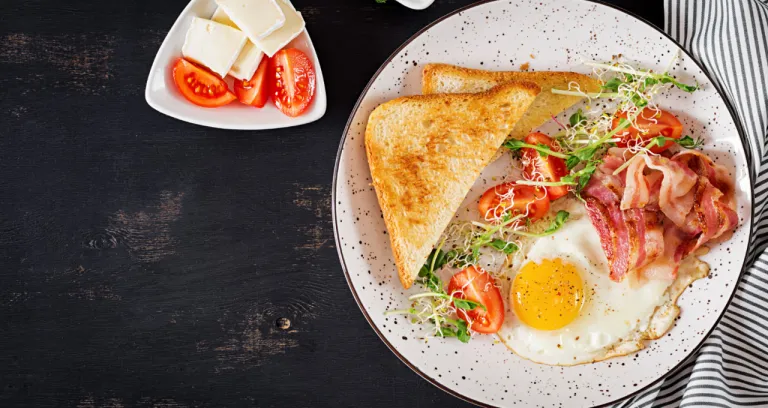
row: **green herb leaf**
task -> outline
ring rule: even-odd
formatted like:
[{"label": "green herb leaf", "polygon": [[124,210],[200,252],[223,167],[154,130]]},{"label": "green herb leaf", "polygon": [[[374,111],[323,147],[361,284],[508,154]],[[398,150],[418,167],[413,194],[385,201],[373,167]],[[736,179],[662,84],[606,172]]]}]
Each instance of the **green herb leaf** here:
[{"label": "green herb leaf", "polygon": [[602,89],[614,92],[618,92],[618,89],[621,84],[625,83],[618,78],[613,78],[606,82],[602,85]]},{"label": "green herb leaf", "polygon": [[663,146],[666,142],[667,137],[662,136],[658,136],[660,137],[655,137],[651,139],[651,140],[646,147],[648,148],[652,148],[657,146],[659,147]]},{"label": "green herb leaf", "polygon": [[579,180],[577,188],[577,194],[580,194],[582,190],[586,187],[593,174],[596,170],[597,162],[592,161],[586,165],[583,169],[576,173],[578,174]]},{"label": "green herb leaf", "polygon": [[546,145],[542,143],[535,145],[539,148],[537,150],[542,158],[547,158],[549,155],[550,150],[549,146]]},{"label": "green herb leaf", "polygon": [[631,102],[638,108],[642,108],[648,105],[648,101],[643,98],[640,94],[636,93],[634,93],[631,98]]},{"label": "green herb leaf", "polygon": [[531,237],[542,237],[547,236],[552,234],[561,228],[565,223],[569,217],[570,214],[567,211],[559,210],[549,227],[541,233],[532,233],[517,231],[514,233],[521,235]]},{"label": "green herb leaf", "polygon": [[466,299],[454,298],[453,302],[455,307],[459,309],[469,310],[473,310],[478,307],[482,308],[482,309],[487,311],[487,308],[481,303]]},{"label": "green herb leaf", "polygon": [[448,323],[452,324],[455,328],[445,326],[441,327],[440,333],[439,331],[437,336],[441,336],[445,338],[454,337],[463,343],[468,343],[471,338],[468,327],[466,322],[462,320],[447,320]]},{"label": "green herb leaf", "polygon": [[544,231],[544,234],[548,235],[553,233],[560,229],[565,223],[569,217],[570,214],[566,211],[560,209],[556,215],[550,226]]},{"label": "green herb leaf", "polygon": [[515,139],[511,139],[506,141],[503,145],[505,147],[511,150],[518,150],[524,147],[525,143],[521,140]]},{"label": "green herb leaf", "polygon": [[457,339],[463,343],[468,343],[471,338],[468,328],[467,324],[464,320],[459,320],[457,326],[456,331]]},{"label": "green herb leaf", "polygon": [[595,143],[578,150],[574,151],[572,155],[581,161],[586,161],[590,160],[601,146],[600,144]]},{"label": "green herb leaf", "polygon": [[437,249],[433,249],[425,264],[421,267],[418,275],[422,284],[430,291],[438,293],[445,293],[441,279],[433,272],[440,269],[450,260],[443,251]]},{"label": "green herb leaf", "polygon": [[701,138],[695,139],[689,136],[685,136],[679,139],[662,136],[651,138],[649,143],[645,147],[650,149],[657,146],[660,147],[664,146],[668,142],[672,142],[676,143],[682,147],[688,149],[693,149],[699,147],[703,144],[703,140]]},{"label": "green herb leaf", "polygon": [[582,161],[577,156],[571,155],[566,160],[566,165],[568,170],[572,169]]},{"label": "green herb leaf", "polygon": [[561,158],[566,159],[568,156],[564,153],[552,150],[551,148],[543,144],[532,145],[524,142],[520,140],[513,139],[505,142],[503,146],[513,151],[515,151],[524,148],[531,148],[535,150],[540,153],[542,157],[546,157],[550,155]]},{"label": "green herb leaf", "polygon": [[702,139],[698,139],[694,140],[691,136],[685,136],[676,141],[678,144],[683,147],[689,149],[693,149],[698,147],[702,145],[703,144],[703,140]]},{"label": "green herb leaf", "polygon": [[515,243],[511,242],[507,242],[503,240],[499,239],[495,239],[487,245],[505,253],[506,254],[511,254],[517,251],[519,248]]},{"label": "green herb leaf", "polygon": [[583,114],[582,110],[578,109],[574,114],[570,116],[569,121],[570,126],[573,127],[577,126],[580,123],[586,119]]},{"label": "green herb leaf", "polygon": [[691,93],[699,89],[698,84],[694,85],[689,85],[682,83],[678,81],[673,77],[668,74],[664,74],[659,77],[659,81],[664,84],[671,83],[678,88],[686,92]]}]

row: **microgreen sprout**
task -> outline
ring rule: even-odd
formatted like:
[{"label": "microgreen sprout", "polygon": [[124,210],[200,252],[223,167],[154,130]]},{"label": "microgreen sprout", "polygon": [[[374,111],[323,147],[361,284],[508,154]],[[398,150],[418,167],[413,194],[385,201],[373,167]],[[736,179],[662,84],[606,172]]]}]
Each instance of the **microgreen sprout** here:
[{"label": "microgreen sprout", "polygon": [[434,325],[433,334],[438,337],[455,337],[466,343],[471,337],[467,324],[462,320],[453,318],[457,309],[472,310],[478,307],[485,309],[485,305],[469,300],[457,298],[445,291],[442,280],[437,276],[436,272],[454,259],[456,255],[455,251],[442,252],[444,241],[433,250],[425,263],[420,270],[418,276],[418,282],[424,286],[428,291],[414,295],[408,298],[413,303],[411,308],[385,312],[385,315],[394,315],[401,314],[410,316],[412,323],[419,324],[430,322]]},{"label": "microgreen sprout", "polygon": [[566,222],[570,215],[567,211],[560,210],[552,221],[550,225],[547,229],[540,233],[532,233],[524,231],[515,231],[516,234],[528,237],[542,237],[546,236],[551,235],[561,228]]}]

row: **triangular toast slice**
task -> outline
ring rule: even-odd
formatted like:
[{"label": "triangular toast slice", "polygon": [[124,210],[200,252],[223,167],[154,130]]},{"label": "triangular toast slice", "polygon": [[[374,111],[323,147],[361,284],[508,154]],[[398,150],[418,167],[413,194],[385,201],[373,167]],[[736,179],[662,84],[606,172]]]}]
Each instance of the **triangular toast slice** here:
[{"label": "triangular toast slice", "polygon": [[422,94],[456,93],[466,93],[483,92],[502,83],[513,81],[526,81],[536,83],[542,91],[528,110],[518,123],[510,134],[511,138],[522,139],[529,133],[563,111],[580,101],[583,97],[552,94],[551,88],[569,90],[569,84],[577,84],[583,92],[600,92],[600,82],[589,76],[572,72],[541,71],[537,72],[515,72],[511,71],[503,72],[479,70],[444,64],[427,64],[423,71]]},{"label": "triangular toast slice", "polygon": [[529,82],[510,82],[481,93],[425,95],[401,97],[378,106],[370,115],[365,133],[365,146],[374,186],[389,234],[400,280],[405,288],[409,288],[417,277],[419,271],[480,173],[492,159],[513,128],[540,92],[539,86]]}]

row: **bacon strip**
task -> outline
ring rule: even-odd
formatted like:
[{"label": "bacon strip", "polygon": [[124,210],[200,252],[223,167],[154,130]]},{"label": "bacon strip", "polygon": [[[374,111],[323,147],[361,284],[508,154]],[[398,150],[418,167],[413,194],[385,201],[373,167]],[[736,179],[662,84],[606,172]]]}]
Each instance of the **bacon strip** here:
[{"label": "bacon strip", "polygon": [[646,166],[646,162],[639,158],[632,158],[626,170],[625,188],[621,204],[621,209],[626,210],[632,208],[643,208],[650,200],[650,186],[649,182],[644,174],[644,170]]},{"label": "bacon strip", "polygon": [[[687,215],[693,205],[693,197],[689,193],[696,183],[697,179],[696,174],[685,165],[661,156],[637,155],[631,159],[630,165],[635,174],[630,174],[628,168],[627,177],[628,182],[622,198],[621,207],[623,209],[644,207],[650,199],[650,190],[646,188],[648,184],[644,177],[643,173],[646,167],[662,172],[662,178],[659,187],[659,205],[663,213],[678,226],[683,226]],[[641,182],[633,181],[643,178]],[[636,202],[642,205],[632,205]],[[648,199],[644,198],[647,194]]]},{"label": "bacon strip", "polygon": [[621,252],[618,248],[618,234],[610,214],[605,205],[598,199],[588,196],[585,200],[585,204],[589,217],[599,236],[603,250],[609,263],[610,274],[610,278],[615,281],[620,281],[628,269],[627,252]]},{"label": "bacon strip", "polygon": [[678,228],[673,223],[665,227],[663,234],[663,238],[664,252],[653,261],[637,270],[638,275],[651,279],[660,279],[671,280],[676,278],[680,263],[687,251],[686,246],[690,240],[690,236],[684,233]]},{"label": "bacon strip", "polygon": [[733,196],[734,186],[726,169],[714,163],[705,154],[695,151],[687,151],[673,155],[638,155],[630,158],[625,170],[617,175],[612,174],[624,163],[622,156],[626,153],[612,148],[583,191],[589,216],[598,233],[610,267],[610,279],[620,281],[629,273],[635,270],[647,277],[663,279],[674,279],[681,260],[701,246],[713,240],[724,239],[739,224]]}]

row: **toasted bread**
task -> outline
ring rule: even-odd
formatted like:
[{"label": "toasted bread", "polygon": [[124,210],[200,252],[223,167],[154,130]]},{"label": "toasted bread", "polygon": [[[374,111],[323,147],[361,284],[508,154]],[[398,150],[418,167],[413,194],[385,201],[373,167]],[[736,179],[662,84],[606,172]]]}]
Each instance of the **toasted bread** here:
[{"label": "toasted bread", "polygon": [[365,144],[372,180],[389,234],[400,281],[405,288],[409,288],[417,277],[420,269],[482,170],[490,161],[515,125],[540,92],[540,87],[530,82],[509,82],[482,93],[424,95],[401,97],[378,106],[370,115],[365,134]]},{"label": "toasted bread", "polygon": [[554,94],[549,91],[553,88],[569,89],[569,84],[573,82],[579,84],[580,89],[585,92],[600,92],[600,82],[586,75],[570,72],[551,72],[547,71],[533,72],[500,72],[471,69],[445,64],[427,64],[423,71],[422,94],[452,93],[467,93],[482,92],[502,83],[512,81],[526,81],[535,83],[543,90],[510,134],[511,138],[520,139],[552,118],[581,100],[581,97]]}]

